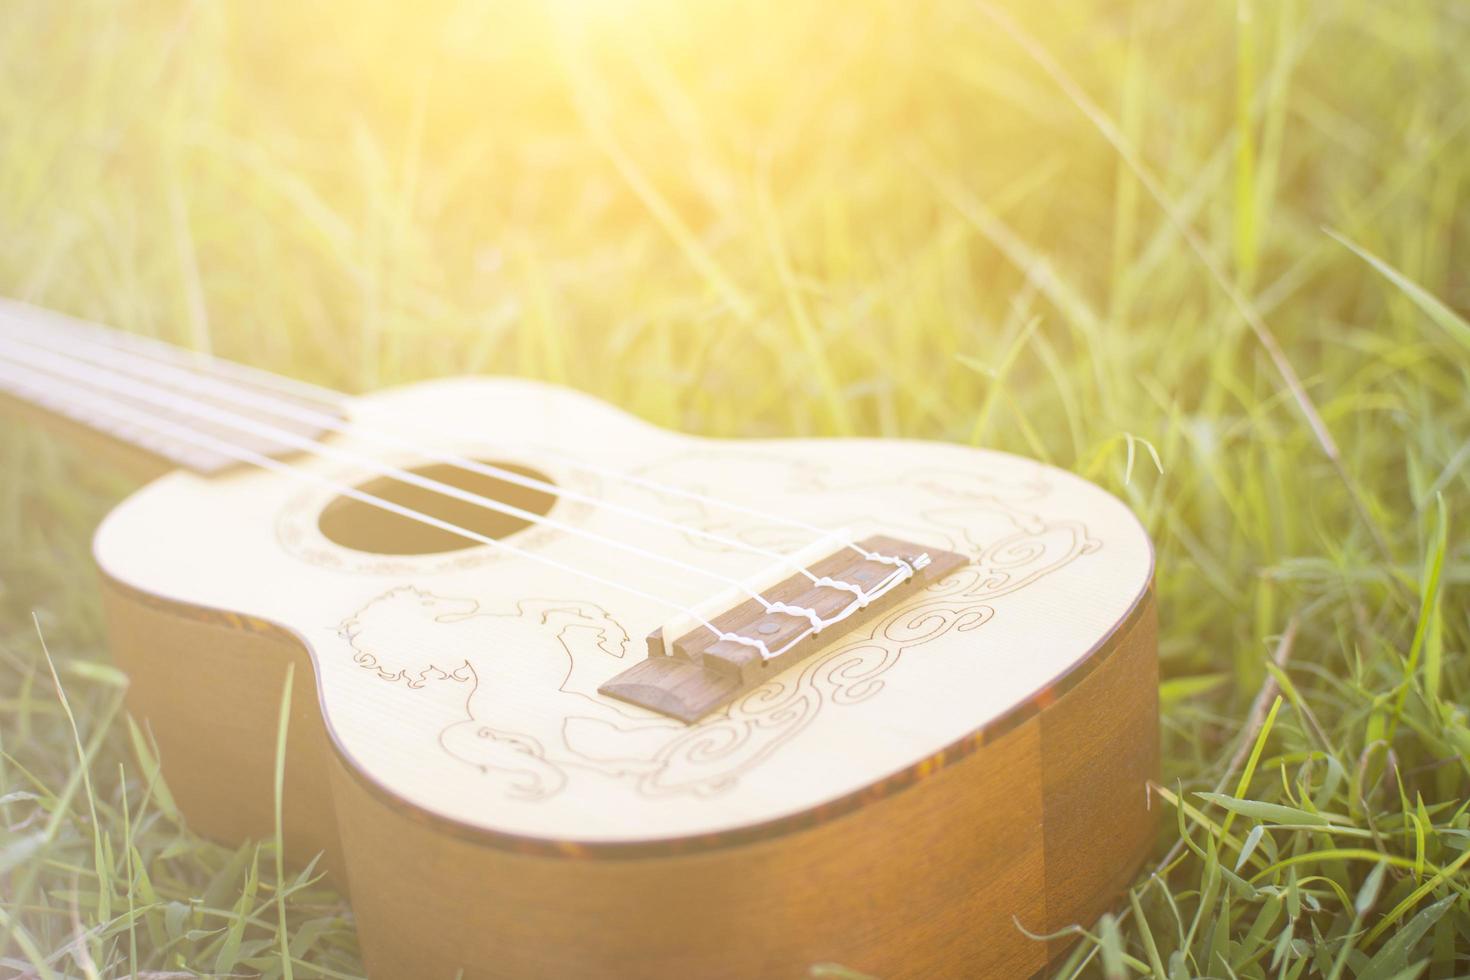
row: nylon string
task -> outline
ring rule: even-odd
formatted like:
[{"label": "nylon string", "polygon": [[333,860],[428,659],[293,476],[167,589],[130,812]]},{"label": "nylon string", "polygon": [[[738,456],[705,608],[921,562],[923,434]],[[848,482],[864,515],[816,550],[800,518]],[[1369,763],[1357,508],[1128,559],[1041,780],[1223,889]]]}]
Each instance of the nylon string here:
[{"label": "nylon string", "polygon": [[[8,359],[32,377],[63,375],[175,411],[192,413],[238,431],[253,433],[271,441],[368,468],[384,476],[540,524],[544,524],[732,585],[759,603],[769,613],[780,612],[808,619],[808,629],[774,652],[763,641],[720,630],[690,607],[468,530],[243,447],[133,409],[113,399],[97,396],[82,384],[68,383],[70,390],[85,393],[87,401],[117,419],[196,445],[245,463],[301,477],[326,486],[343,495],[457,535],[629,592],[682,612],[719,638],[757,649],[766,660],[780,654],[806,636],[840,621],[913,575],[913,568],[898,558],[901,566],[866,592],[846,582],[837,587],[856,593],[854,600],[825,620],[812,609],[768,600],[736,580],[687,563],[539,515],[361,457],[167,391],[157,391],[124,374],[72,362],[39,344],[40,352],[12,351]],[[809,576],[817,585],[833,581]]]}]

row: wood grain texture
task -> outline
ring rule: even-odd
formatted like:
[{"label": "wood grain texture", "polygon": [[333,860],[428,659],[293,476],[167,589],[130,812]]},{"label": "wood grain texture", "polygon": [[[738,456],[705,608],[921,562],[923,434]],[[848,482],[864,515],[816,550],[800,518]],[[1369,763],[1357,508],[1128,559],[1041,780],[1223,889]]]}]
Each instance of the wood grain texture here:
[{"label": "wood grain texture", "polygon": [[128,707],[154,737],[171,792],[194,831],[227,842],[274,837],[274,747],[276,726],[288,665],[295,667],[283,800],[284,838],[288,857],[298,865],[323,852],[325,866],[338,881],[345,881],[330,791],[326,779],[329,744],[312,677],[311,657],[305,647],[286,631],[257,622],[159,600],[106,581],[101,592],[113,658],[129,677]]},{"label": "wood grain texture", "polygon": [[[1023,725],[996,742],[993,756],[978,754],[909,790],[803,832],[691,855],[629,860],[549,858],[514,854],[445,835],[388,807],[338,768],[333,785],[343,804],[342,830],[364,951],[375,976],[451,977],[466,966],[465,977],[545,977],[590,976],[705,977],[802,976],[813,963],[836,961],[883,976],[1026,976],[1046,963],[1047,950],[1014,930],[1010,915],[1041,922],[1045,914],[1040,839],[1042,804],[1036,727]],[[400,893],[390,902],[374,898],[386,889]],[[468,901],[476,911],[468,922],[460,911]]]},{"label": "wood grain texture", "polygon": [[[1151,594],[1128,627],[1129,633],[1112,656],[1095,658],[1084,679],[1038,715],[1044,763],[1042,774],[1047,814],[1044,831],[1049,932],[1071,922],[1093,923],[1129,884],[1137,866],[1116,860],[1118,854],[1146,855],[1152,842],[1157,819],[1151,808],[1147,785],[1159,772],[1157,612]],[[1056,939],[1053,945],[1059,953],[1067,942]]]}]

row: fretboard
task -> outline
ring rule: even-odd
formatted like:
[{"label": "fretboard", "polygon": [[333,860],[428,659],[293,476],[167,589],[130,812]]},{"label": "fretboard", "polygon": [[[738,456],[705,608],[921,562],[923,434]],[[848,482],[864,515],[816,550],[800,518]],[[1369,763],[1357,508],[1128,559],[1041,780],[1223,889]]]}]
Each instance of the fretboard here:
[{"label": "fretboard", "polygon": [[77,319],[16,301],[0,298],[0,398],[36,410],[139,453],[166,467],[181,467],[209,476],[259,455],[280,458],[300,450],[300,439],[319,440],[344,418],[342,397],[334,393],[217,358]]}]

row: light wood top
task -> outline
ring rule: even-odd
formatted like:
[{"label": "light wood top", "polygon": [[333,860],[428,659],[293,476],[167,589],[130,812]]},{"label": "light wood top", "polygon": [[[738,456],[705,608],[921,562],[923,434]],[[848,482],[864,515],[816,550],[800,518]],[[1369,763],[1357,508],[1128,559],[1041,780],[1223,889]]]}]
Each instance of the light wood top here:
[{"label": "light wood top", "polygon": [[[483,545],[436,556],[369,555],[332,543],[316,524],[333,491],[276,473],[242,470],[207,478],[180,472],[161,478],[117,508],[98,532],[94,550],[105,574],[128,586],[174,600],[259,617],[293,631],[313,651],[326,726],[346,760],[383,793],[471,828],[536,838],[597,843],[685,837],[748,826],[806,811],[910,766],[1014,709],[1081,662],[1123,622],[1148,589],[1153,558],[1145,533],[1120,501],[1075,476],[1009,455],[929,443],[863,440],[728,442],[695,439],[658,430],[584,396],[527,381],[464,378],[377,393],[347,406],[360,425],[488,460],[528,466],[565,487],[781,552],[811,544],[805,532],[579,470],[576,459],[858,535],[886,534],[969,555],[969,565],[692,727],[597,694],[598,686],[646,655],[643,638],[671,616],[667,607]],[[515,545],[694,607],[721,585],[543,526],[513,536]],[[767,560],[562,497],[549,513],[556,520],[738,578],[758,574]],[[420,460],[344,435],[333,446],[407,467]],[[374,474],[340,461],[305,460],[300,465],[343,482],[360,483]]]}]

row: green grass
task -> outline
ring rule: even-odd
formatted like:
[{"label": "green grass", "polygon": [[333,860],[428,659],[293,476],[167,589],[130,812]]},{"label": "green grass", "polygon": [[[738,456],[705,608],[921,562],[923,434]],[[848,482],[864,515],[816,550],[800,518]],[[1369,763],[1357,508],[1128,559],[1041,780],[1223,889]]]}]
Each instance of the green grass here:
[{"label": "green grass", "polygon": [[[1470,396],[1470,15],[1457,0],[1053,1],[1007,8],[964,2],[815,5],[602,0],[541,4],[264,4],[11,0],[0,19],[0,291],[352,391],[456,372],[508,372],[568,383],[662,424],[714,435],[869,434],[984,444],[1037,456],[1099,481],[1138,511],[1158,544],[1165,772],[1153,800],[1165,818],[1154,861],[1113,915],[1089,924],[1064,974],[1399,978],[1470,972],[1470,616]],[[126,486],[9,422],[0,437],[0,972],[79,976],[232,972],[294,977],[359,975],[349,907],[321,880],[279,865],[275,840],[226,850],[189,833],[121,701],[127,679],[108,663],[87,552],[89,529]]]}]

